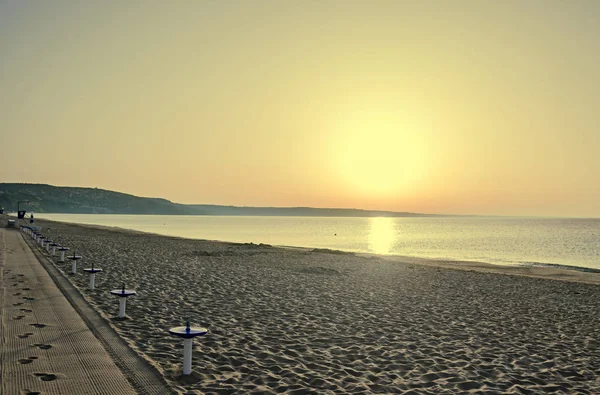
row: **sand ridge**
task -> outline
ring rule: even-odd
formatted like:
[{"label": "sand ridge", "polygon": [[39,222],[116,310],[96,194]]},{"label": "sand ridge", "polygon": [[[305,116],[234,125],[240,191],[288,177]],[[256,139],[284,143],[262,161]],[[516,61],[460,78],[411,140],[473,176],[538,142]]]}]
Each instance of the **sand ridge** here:
[{"label": "sand ridge", "polygon": [[[95,308],[109,316],[117,316],[118,302],[107,294],[123,282],[139,294],[128,302],[128,320],[111,322],[139,351],[155,361],[181,393],[410,393],[453,393],[476,391],[493,393],[560,392],[597,393],[600,389],[600,357],[597,312],[600,305],[600,287],[591,284],[488,273],[401,262],[389,262],[381,258],[265,246],[192,240],[103,228],[39,221],[49,236],[84,256],[80,266],[89,267],[91,262],[105,271],[96,278],[96,291],[87,291],[88,277],[81,274],[69,277]],[[180,325],[188,315],[194,323],[210,328],[207,336],[195,342],[193,377],[181,380],[181,342],[165,334],[170,326]],[[56,264],[66,272],[69,264]]]}]

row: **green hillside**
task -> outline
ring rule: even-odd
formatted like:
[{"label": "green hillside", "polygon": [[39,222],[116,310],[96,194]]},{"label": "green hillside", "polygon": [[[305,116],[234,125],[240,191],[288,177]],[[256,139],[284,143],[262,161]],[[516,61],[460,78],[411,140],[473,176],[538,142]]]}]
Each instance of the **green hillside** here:
[{"label": "green hillside", "polygon": [[369,217],[378,216],[401,217],[428,216],[430,215],[413,213],[349,209],[294,207],[285,208],[269,207],[244,207],[213,205],[187,205],[174,203],[168,200],[159,198],[148,198],[95,188],[60,187],[43,184],[0,183],[0,206],[8,212],[16,212],[18,201],[30,201],[21,205],[21,209],[37,213],[58,213],[131,214],[174,215],[200,215],[277,216],[318,216],[341,217]]},{"label": "green hillside", "polygon": [[122,193],[94,188],[60,187],[42,184],[18,184],[0,183],[0,206],[9,211],[16,211],[18,201],[30,201],[26,204],[21,203],[21,208],[31,212],[68,213],[99,213],[144,214],[190,214],[190,210],[186,210],[186,207],[174,204],[168,200],[155,198],[144,198]]}]

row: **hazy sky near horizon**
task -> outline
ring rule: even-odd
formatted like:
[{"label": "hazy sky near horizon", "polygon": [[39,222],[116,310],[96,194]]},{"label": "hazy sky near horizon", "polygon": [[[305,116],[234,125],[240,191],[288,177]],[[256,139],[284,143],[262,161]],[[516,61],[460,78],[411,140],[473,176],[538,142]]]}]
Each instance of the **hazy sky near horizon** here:
[{"label": "hazy sky near horizon", "polygon": [[347,207],[437,213],[600,217],[600,1],[585,0],[323,1],[46,1],[0,0],[0,138],[2,149],[0,182],[28,182],[97,187],[182,202],[264,206]]}]

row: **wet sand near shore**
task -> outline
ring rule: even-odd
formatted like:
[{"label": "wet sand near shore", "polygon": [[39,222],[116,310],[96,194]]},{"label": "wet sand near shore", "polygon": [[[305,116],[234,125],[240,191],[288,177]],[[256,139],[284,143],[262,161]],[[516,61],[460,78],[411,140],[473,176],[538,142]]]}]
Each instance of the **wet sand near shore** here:
[{"label": "wet sand near shore", "polygon": [[[594,394],[600,392],[600,327],[597,316],[600,306],[599,274],[547,268],[506,268],[483,264],[435,262],[408,258],[367,256],[345,253],[183,239],[101,227],[36,221],[47,235],[84,257],[79,267],[94,265],[105,270],[96,277],[96,290],[88,291],[88,277],[81,272],[69,278],[134,348],[154,362],[172,385],[182,393],[411,393],[449,394],[472,391],[495,393],[519,393],[551,391]],[[209,335],[195,341],[193,376],[181,379],[182,343],[165,332],[171,326],[181,325],[188,315],[193,323],[208,327]],[[139,294],[128,301],[128,320],[117,320],[118,302],[107,294],[112,289],[119,288],[123,282]],[[68,273],[69,263],[56,264]]]}]

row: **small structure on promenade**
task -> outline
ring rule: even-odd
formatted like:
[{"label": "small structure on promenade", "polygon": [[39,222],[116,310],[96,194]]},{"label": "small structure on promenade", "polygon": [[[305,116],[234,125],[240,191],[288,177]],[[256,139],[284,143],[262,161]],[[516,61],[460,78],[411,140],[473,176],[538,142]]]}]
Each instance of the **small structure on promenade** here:
[{"label": "small structure on promenade", "polygon": [[89,289],[94,291],[95,287],[95,277],[96,273],[98,273],[102,272],[102,269],[96,268],[94,268],[94,265],[92,261],[92,267],[90,268],[83,269],[84,271],[89,273]]},{"label": "small structure on promenade", "polygon": [[126,301],[129,296],[134,296],[136,295],[136,291],[127,289],[125,289],[125,284],[123,284],[121,289],[114,290],[110,291],[111,294],[119,297],[119,313],[118,317],[121,318],[125,318],[126,314]]},{"label": "small structure on promenade", "polygon": [[52,248],[51,256],[54,257],[56,255],[56,251],[57,247],[61,247],[60,246],[58,243],[54,242],[53,241],[50,245]]},{"label": "small structure on promenade", "polygon": [[41,234],[38,237],[38,245],[43,248],[44,246],[44,240],[47,238]]},{"label": "small structure on promenade", "polygon": [[54,241],[47,239],[46,239],[45,244],[45,248],[47,253],[49,254],[50,253],[50,249],[51,243]]},{"label": "small structure on promenade", "polygon": [[75,251],[72,256],[67,256],[68,259],[72,261],[71,268],[71,272],[72,274],[76,274],[77,260],[81,259],[82,257],[83,256],[75,255]]},{"label": "small structure on promenade", "polygon": [[63,246],[59,246],[61,247],[58,247],[58,251],[60,251],[60,255],[59,262],[64,263],[65,261],[65,252],[69,250],[69,248]]},{"label": "small structure on promenade", "polygon": [[208,331],[206,328],[200,327],[191,327],[189,317],[186,322],[186,326],[175,327],[168,330],[170,334],[184,339],[184,352],[183,375],[190,375],[192,370],[191,368],[192,364],[192,350],[193,338],[200,336],[204,336]]}]

